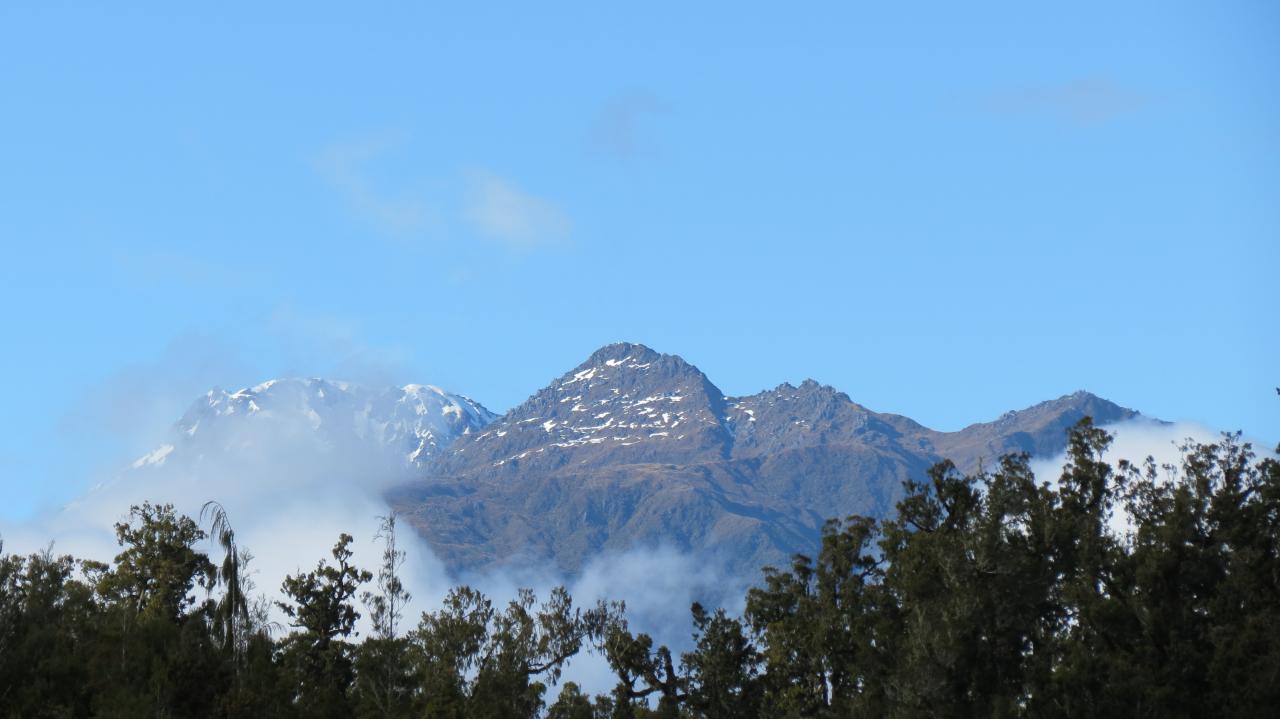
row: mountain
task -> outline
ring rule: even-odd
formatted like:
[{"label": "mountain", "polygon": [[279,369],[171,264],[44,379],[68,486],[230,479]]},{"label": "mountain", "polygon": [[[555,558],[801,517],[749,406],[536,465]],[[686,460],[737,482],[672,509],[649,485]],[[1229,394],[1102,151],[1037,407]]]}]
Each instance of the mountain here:
[{"label": "mountain", "polygon": [[698,554],[736,579],[753,578],[763,564],[785,564],[794,552],[813,552],[825,519],[853,514],[884,515],[891,511],[905,479],[923,477],[930,466],[946,457],[968,472],[1011,451],[1049,457],[1064,449],[1067,429],[1086,414],[1102,424],[1137,417],[1137,413],[1081,391],[954,432],[937,432],[902,416],[869,410],[834,388],[810,380],[741,397],[727,397],[703,372],[680,357],[621,342],[604,347],[500,418],[470,399],[427,385],[377,389],[320,379],[281,379],[232,392],[213,390],[195,402],[160,447],[137,460],[121,479],[166,495],[185,482],[194,495],[227,498],[233,490],[225,478],[259,503],[292,497],[330,496],[338,488],[355,488],[384,499],[429,542],[440,559],[455,573],[506,565],[554,566],[571,575],[602,552],[663,545]]},{"label": "mountain", "polygon": [[188,466],[206,461],[224,463],[231,457],[258,464],[266,454],[290,462],[302,454],[325,454],[374,458],[378,472],[420,472],[436,454],[458,438],[480,430],[496,416],[476,402],[429,385],[410,385],[400,388],[373,389],[351,384],[312,378],[272,380],[231,393],[216,388],[194,403],[177,424],[170,441],[133,463],[133,470],[155,470],[178,463]]},{"label": "mountain", "polygon": [[723,424],[726,399],[701,371],[675,355],[661,355],[641,345],[617,344],[604,347],[574,369],[487,427],[470,441],[443,454],[428,470],[443,477],[467,475],[490,468],[505,474],[539,473],[560,468],[571,459],[579,468],[640,464],[655,461],[685,464],[726,457],[733,439]]},{"label": "mountain", "polygon": [[620,343],[605,347],[481,431],[461,437],[424,465],[422,477],[392,491],[387,499],[431,544],[450,569],[460,572],[498,565],[549,561],[570,574],[599,552],[660,544],[700,553],[735,577],[753,577],[761,565],[785,563],[794,552],[813,552],[826,518],[854,514],[885,515],[898,499],[904,479],[923,477],[928,467],[946,457],[966,471],[1014,450],[1049,456],[1064,448],[1067,428],[1087,414],[1100,424],[1133,418],[1137,413],[1082,391],[955,432],[936,432],[902,416],[872,412],[831,387],[809,380],[796,387],[786,384],[748,397],[726,397],[699,369],[680,358],[636,344]]}]

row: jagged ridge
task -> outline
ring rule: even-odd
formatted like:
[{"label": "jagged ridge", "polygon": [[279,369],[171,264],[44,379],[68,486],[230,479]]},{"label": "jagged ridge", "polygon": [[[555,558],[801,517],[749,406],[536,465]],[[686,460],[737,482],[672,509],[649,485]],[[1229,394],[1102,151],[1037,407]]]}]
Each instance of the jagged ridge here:
[{"label": "jagged ridge", "polygon": [[893,504],[905,479],[921,477],[928,466],[947,456],[965,470],[1010,451],[1052,454],[1065,446],[1065,429],[1087,413],[1101,423],[1131,418],[1138,414],[1086,393],[1077,393],[953,433],[936,432],[902,416],[873,412],[831,387],[807,379],[798,388],[788,384],[746,397],[727,397],[697,368],[676,355],[661,354],[639,344],[620,343],[606,346],[480,432],[459,441],[426,467],[426,477],[392,494],[392,502],[425,535],[449,565],[459,570],[527,559],[552,560],[571,573],[597,551],[663,542],[714,555],[734,572],[754,572],[761,564],[782,562],[795,551],[812,551],[824,519],[854,513],[882,516]]}]

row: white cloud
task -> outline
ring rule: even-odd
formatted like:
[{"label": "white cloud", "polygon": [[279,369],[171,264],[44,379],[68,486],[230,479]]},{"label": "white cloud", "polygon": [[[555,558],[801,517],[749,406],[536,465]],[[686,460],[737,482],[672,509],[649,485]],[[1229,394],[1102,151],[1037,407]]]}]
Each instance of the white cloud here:
[{"label": "white cloud", "polygon": [[313,165],[321,177],[340,194],[351,211],[387,235],[399,238],[422,236],[429,233],[439,241],[451,230],[469,229],[480,239],[497,242],[513,250],[526,250],[562,242],[569,236],[572,222],[557,205],[526,190],[510,179],[483,169],[446,173],[433,177],[407,162],[412,159],[399,135],[377,134],[352,141],[332,144],[318,154]]},{"label": "white cloud", "polygon": [[[129,506],[145,501],[174,504],[178,511],[196,519],[204,502],[215,499],[225,507],[240,544],[252,551],[256,592],[281,601],[280,583],[287,574],[310,569],[329,552],[340,532],[352,533],[355,564],[376,570],[378,517],[389,511],[383,497],[387,488],[408,479],[407,472],[370,437],[327,435],[322,441],[307,416],[265,411],[253,423],[228,423],[212,435],[204,435],[203,453],[172,451],[160,461],[121,471],[62,510],[2,529],[5,552],[29,553],[55,541],[55,552],[107,561],[118,553],[112,525],[127,518]],[[692,627],[688,611],[692,602],[740,602],[742,592],[714,570],[714,564],[668,547],[641,548],[594,558],[575,579],[567,580],[550,565],[486,571],[452,578],[427,543],[402,522],[400,541],[408,556],[403,579],[415,598],[405,612],[405,626],[415,626],[422,612],[439,608],[449,588],[463,582],[483,590],[499,608],[515,597],[517,588],[530,587],[544,599],[553,587],[566,582],[577,605],[586,608],[599,599],[626,601],[632,631],[645,631],[677,652],[688,649]],[[585,651],[571,661],[562,681],[573,680],[592,693],[607,692],[615,681],[603,659]],[[183,443],[175,429],[156,436],[151,447]],[[221,549],[209,540],[203,548],[218,563]],[[367,633],[367,616],[359,629]]]},{"label": "white cloud", "polygon": [[[1165,423],[1143,418],[1101,426],[1114,438],[1104,458],[1114,466],[1121,458],[1140,465],[1148,456],[1153,457],[1158,465],[1171,464],[1176,465],[1180,464],[1181,453],[1179,449],[1188,439],[1201,443],[1217,442],[1221,435],[1201,425],[1190,423]],[[1031,467],[1040,481],[1055,481],[1060,476],[1066,461],[1065,451],[1053,457],[1032,460]]]},{"label": "white cloud", "polygon": [[[61,438],[70,447],[88,444],[97,451],[108,456],[91,458],[98,460],[118,459],[113,453],[121,452],[133,459],[140,453],[157,447],[156,437],[161,437],[195,397],[226,377],[244,373],[245,365],[232,346],[209,334],[187,333],[174,338],[155,359],[117,368],[85,392],[76,406],[71,407],[60,422]],[[104,440],[108,447],[92,445]]]},{"label": "white cloud", "polygon": [[314,163],[321,176],[341,194],[354,212],[368,220],[382,230],[397,235],[412,233],[425,229],[432,214],[424,193],[405,189],[393,192],[378,184],[371,169],[372,164],[392,151],[400,144],[395,137],[384,135],[377,135],[350,142],[333,144],[321,152]]},{"label": "white cloud", "polygon": [[[1187,422],[1165,423],[1145,418],[1141,418],[1102,426],[1114,438],[1103,458],[1114,467],[1122,459],[1141,467],[1149,456],[1155,461],[1156,466],[1162,468],[1167,465],[1181,467],[1182,452],[1180,448],[1189,441],[1201,444],[1215,443],[1222,439],[1221,433],[1213,431],[1202,425]],[[1062,473],[1066,460],[1066,451],[1053,457],[1032,460],[1031,467],[1038,481],[1046,481],[1055,484]],[[1117,507],[1112,517],[1111,528],[1121,536],[1132,526],[1123,509]],[[1264,442],[1252,442],[1254,452],[1260,456],[1271,456],[1271,447]],[[1167,480],[1171,478],[1161,470],[1161,476]]]},{"label": "white cloud", "polygon": [[567,237],[571,226],[568,217],[556,206],[521,189],[508,180],[485,171],[475,171],[470,174],[469,199],[463,213],[466,220],[483,236],[502,242],[512,248],[525,249],[561,241]]}]

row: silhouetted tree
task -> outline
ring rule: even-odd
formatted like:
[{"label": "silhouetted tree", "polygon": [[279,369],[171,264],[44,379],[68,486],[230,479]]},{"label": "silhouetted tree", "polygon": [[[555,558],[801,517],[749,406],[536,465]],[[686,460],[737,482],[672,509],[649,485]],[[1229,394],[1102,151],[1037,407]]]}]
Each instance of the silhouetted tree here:
[{"label": "silhouetted tree", "polygon": [[281,590],[291,601],[276,603],[291,620],[291,625],[299,630],[286,638],[283,649],[285,662],[292,672],[296,706],[304,716],[351,716],[349,691],[354,679],[351,647],[343,640],[354,632],[359,615],[352,602],[360,586],[372,578],[371,573],[357,568],[350,563],[352,552],[349,546],[354,539],[344,532],[331,551],[334,565],[321,560],[314,571],[289,576],[283,581]]},{"label": "silhouetted tree", "polygon": [[776,717],[1072,717],[1265,716],[1280,704],[1280,461],[1257,458],[1237,432],[1211,444],[1187,443],[1177,466],[1104,461],[1111,436],[1085,419],[1071,430],[1065,467],[1055,485],[1036,481],[1026,455],[1004,456],[993,469],[965,476],[943,461],[922,481],[909,481],[892,517],[829,521],[813,556],[797,555],[786,570],[766,569],[763,581],[747,593],[743,616],[692,605],[693,646],[679,657],[628,625],[623,604],[602,602],[584,612],[561,587],[542,601],[526,589],[501,608],[469,586],[456,588],[405,637],[397,630],[408,596],[399,574],[406,555],[396,542],[394,517],[381,518],[383,553],[375,590],[363,593],[374,631],[355,645],[356,596],[373,575],[352,565],[351,536],[341,534],[329,560],[283,580],[279,607],[295,630],[278,641],[270,633],[264,598],[250,600],[249,553],[238,545],[223,507],[210,502],[202,513],[224,555],[219,569],[198,548],[205,532],[169,505],[139,504],[115,530],[122,549],[111,564],[56,555],[51,548],[25,557],[0,554],[0,717],[380,717],[531,718],[544,713],[544,691],[584,649],[600,653],[618,679],[609,695],[590,698],[568,681],[544,714],[554,719]]},{"label": "silhouetted tree", "polygon": [[379,518],[379,529],[374,539],[383,542],[382,561],[376,577],[378,592],[364,592],[362,598],[369,609],[374,635],[365,640],[357,653],[356,664],[360,714],[368,716],[389,717],[407,716],[411,708],[415,678],[408,657],[408,640],[397,634],[404,607],[412,598],[400,578],[400,570],[406,560],[406,553],[398,546],[395,513]]}]

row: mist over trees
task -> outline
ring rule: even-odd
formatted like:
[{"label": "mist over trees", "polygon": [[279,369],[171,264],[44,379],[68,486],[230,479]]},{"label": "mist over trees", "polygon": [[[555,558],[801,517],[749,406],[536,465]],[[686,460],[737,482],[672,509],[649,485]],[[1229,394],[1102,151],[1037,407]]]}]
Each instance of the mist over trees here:
[{"label": "mist over trees", "polygon": [[[252,554],[236,542],[231,516],[214,502],[195,521],[164,505],[142,504],[115,528],[121,551],[110,564],[58,555],[51,549],[24,557],[0,553],[0,717],[551,717],[562,719],[653,717],[930,717],[1261,716],[1280,705],[1280,462],[1257,458],[1238,434],[1184,447],[1180,467],[1102,461],[1111,437],[1085,420],[1071,431],[1066,466],[1054,483],[1033,477],[1027,455],[1012,455],[972,476],[945,462],[908,484],[893,517],[832,519],[812,556],[796,556],[788,567],[770,568],[747,594],[742,616],[697,604],[669,622],[690,626],[692,648],[678,654],[629,626],[624,604],[608,601],[580,608],[562,587],[541,598],[526,590],[503,606],[470,587],[454,587],[438,610],[409,618],[395,516],[382,517],[377,571],[361,569],[344,533],[313,569],[288,576],[271,599],[252,586]],[[561,677],[567,663],[588,652],[603,658],[617,680],[612,691],[594,698]],[[210,536],[223,556],[211,558],[197,548]],[[357,637],[356,621],[367,612],[373,631]],[[270,622],[273,604],[288,626]]]}]

